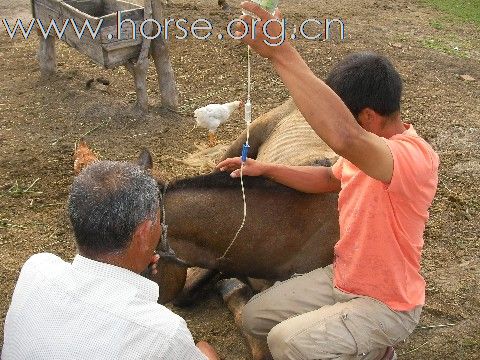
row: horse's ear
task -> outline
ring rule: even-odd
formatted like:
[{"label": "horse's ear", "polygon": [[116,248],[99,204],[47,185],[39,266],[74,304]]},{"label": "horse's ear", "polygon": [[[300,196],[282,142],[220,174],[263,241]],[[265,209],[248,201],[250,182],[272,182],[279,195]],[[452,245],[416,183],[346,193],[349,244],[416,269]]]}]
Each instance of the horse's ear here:
[{"label": "horse's ear", "polygon": [[144,169],[147,170],[152,170],[153,166],[153,161],[151,153],[147,149],[143,149],[140,154],[138,160],[138,165]]}]

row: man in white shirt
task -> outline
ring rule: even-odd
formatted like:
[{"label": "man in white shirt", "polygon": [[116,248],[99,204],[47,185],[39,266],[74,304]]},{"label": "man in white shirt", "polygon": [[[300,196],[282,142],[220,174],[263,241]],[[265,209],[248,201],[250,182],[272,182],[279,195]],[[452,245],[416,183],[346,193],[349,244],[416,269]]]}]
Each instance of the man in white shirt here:
[{"label": "man in white shirt", "polygon": [[78,254],[71,264],[54,255],[45,253],[32,256],[23,267],[15,289],[5,323],[2,360],[55,359],[143,359],[177,359],[182,360],[219,359],[212,347],[203,341],[196,346],[184,320],[158,303],[159,289],[157,284],[139,275],[150,266],[155,273],[158,256],[153,254],[161,236],[161,230],[157,183],[137,166],[122,162],[99,161],[86,168],[74,181],[70,194],[68,208],[75,235]]}]

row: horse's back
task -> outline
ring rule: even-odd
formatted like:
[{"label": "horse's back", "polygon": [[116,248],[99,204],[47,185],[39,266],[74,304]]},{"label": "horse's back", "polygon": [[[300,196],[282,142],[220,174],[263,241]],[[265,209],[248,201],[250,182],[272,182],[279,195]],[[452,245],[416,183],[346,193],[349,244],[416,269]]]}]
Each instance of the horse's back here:
[{"label": "horse's back", "polygon": [[330,162],[335,162],[337,156],[315,132],[302,115],[299,110],[295,108],[291,113],[285,115],[277,124],[275,128],[260,147],[258,152],[257,159],[264,162],[291,165],[310,165],[322,160],[330,160]]}]

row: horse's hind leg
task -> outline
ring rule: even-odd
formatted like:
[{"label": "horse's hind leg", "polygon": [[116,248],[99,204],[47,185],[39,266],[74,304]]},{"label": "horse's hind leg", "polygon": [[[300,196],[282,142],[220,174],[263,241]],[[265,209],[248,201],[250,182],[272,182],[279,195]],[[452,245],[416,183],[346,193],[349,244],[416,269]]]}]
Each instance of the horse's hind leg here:
[{"label": "horse's hind leg", "polygon": [[251,278],[246,278],[246,283],[252,288],[255,293],[259,293],[264,291],[271,287],[274,283],[273,281],[261,279]]},{"label": "horse's hind leg", "polygon": [[218,277],[220,273],[216,270],[205,269],[196,267],[187,269],[187,277],[184,288],[174,301],[174,306],[184,307],[192,304],[198,297],[202,289],[208,285],[214,279]]},{"label": "horse's hind leg", "polygon": [[233,278],[231,279],[226,279],[222,280],[217,283],[217,288],[222,296],[227,306],[234,316],[236,325],[240,328],[246,339],[252,352],[252,356],[254,360],[267,360],[272,359],[268,349],[268,346],[266,342],[255,338],[245,333],[242,327],[242,311],[244,306],[253,295],[252,290],[238,279]]}]

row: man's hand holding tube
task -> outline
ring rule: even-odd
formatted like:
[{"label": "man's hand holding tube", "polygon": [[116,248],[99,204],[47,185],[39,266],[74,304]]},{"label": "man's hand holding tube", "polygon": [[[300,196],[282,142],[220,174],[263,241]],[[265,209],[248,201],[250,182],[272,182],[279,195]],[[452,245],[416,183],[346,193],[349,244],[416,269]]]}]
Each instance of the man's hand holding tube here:
[{"label": "man's hand holding tube", "polygon": [[[291,46],[289,42],[285,41],[280,45],[276,45],[272,43],[272,39],[278,39],[285,30],[279,21],[283,20],[279,10],[277,9],[274,15],[265,10],[258,5],[249,1],[241,3],[242,8],[250,13],[255,14],[257,18],[254,18],[249,15],[242,15],[240,18],[248,24],[248,33],[243,37],[242,41],[251,47],[256,52],[263,57],[273,60],[280,55],[287,48]],[[241,38],[246,32],[243,25],[240,22],[237,26],[237,30],[234,35]]]},{"label": "man's hand holding tube", "polygon": [[[240,157],[235,158],[230,158],[223,161],[217,165],[217,169],[224,172],[230,172],[230,177],[235,178],[240,177],[240,169],[242,165],[242,161]],[[260,176],[265,175],[267,164],[248,158],[244,164],[243,175],[246,176]]]}]

